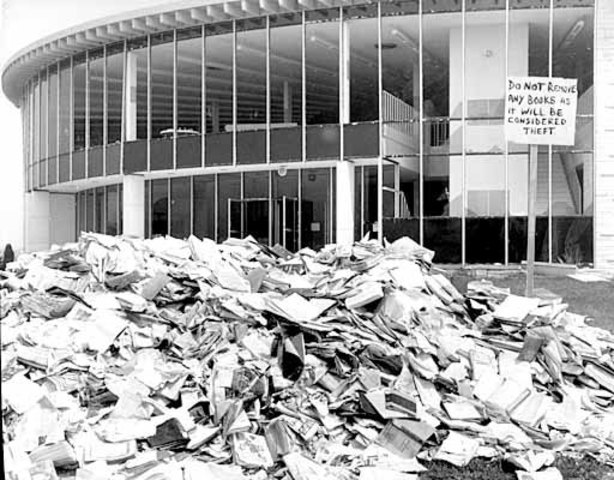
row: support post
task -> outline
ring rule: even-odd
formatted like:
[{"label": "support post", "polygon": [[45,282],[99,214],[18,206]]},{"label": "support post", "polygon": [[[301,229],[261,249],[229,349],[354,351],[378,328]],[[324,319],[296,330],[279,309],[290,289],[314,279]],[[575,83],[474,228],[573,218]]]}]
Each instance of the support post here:
[{"label": "support post", "polygon": [[535,256],[535,236],[536,224],[535,207],[537,192],[538,156],[538,145],[530,145],[529,160],[529,188],[528,211],[527,253],[527,267],[526,288],[525,295],[529,297],[533,296],[534,282]]},{"label": "support post", "polygon": [[145,181],[143,176],[137,175],[125,175],[123,178],[123,234],[129,236],[134,236],[140,238],[144,238],[145,232]]}]

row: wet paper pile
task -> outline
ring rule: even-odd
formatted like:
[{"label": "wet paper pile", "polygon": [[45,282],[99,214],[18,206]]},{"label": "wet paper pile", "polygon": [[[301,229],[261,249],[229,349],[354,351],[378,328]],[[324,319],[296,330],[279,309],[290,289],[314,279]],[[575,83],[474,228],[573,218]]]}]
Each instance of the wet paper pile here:
[{"label": "wet paper pile", "polygon": [[37,254],[20,256],[0,278],[0,307],[2,354],[2,424],[5,474],[8,479],[236,480],[416,479],[436,459],[464,467],[475,457],[504,458],[518,468],[518,479],[549,480],[563,478],[552,464],[556,451],[609,452],[614,444],[614,338],[610,333],[587,325],[583,316],[568,312],[562,300],[546,291],[533,298],[518,297],[485,281],[471,281],[464,296],[432,265],[433,253],[405,237],[383,247],[367,240],[351,247],[329,246],[317,252],[305,248],[296,254],[258,244],[250,238],[220,244],[192,237],[185,241],[168,238],[140,240],[83,233],[79,242]]}]

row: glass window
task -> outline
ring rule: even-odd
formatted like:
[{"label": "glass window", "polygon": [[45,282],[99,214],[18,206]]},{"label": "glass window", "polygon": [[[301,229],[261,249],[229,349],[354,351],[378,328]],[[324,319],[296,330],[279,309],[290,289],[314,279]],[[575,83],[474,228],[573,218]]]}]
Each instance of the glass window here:
[{"label": "glass window", "polygon": [[339,9],[310,11],[306,13],[306,43],[305,47],[306,91],[306,110],[307,136],[306,155],[308,160],[335,159],[339,157],[340,138],[339,125],[339,50],[340,46],[339,37]]},{"label": "glass window", "polygon": [[180,135],[196,135],[202,133],[202,117],[201,113],[202,95],[202,56],[203,44],[201,27],[176,32],[177,34],[177,98],[178,128],[183,131]]},{"label": "glass window", "polygon": [[171,32],[151,36],[152,47],[151,48],[151,138],[161,138],[168,137],[169,133],[162,133],[170,130],[170,136],[172,137],[173,122],[173,58],[174,54],[173,33]]},{"label": "glass window", "polygon": [[57,65],[56,65],[49,68],[49,93],[48,116],[48,157],[54,157],[57,155],[57,118],[58,110],[57,106],[58,98],[58,80]]},{"label": "glass window", "polygon": [[33,170],[33,187],[36,188],[39,186],[39,181],[38,168],[40,157],[40,133],[39,129],[40,121],[40,86],[37,79],[34,79],[32,90],[33,109],[32,112],[33,116],[32,123],[32,136],[33,158],[32,168]]},{"label": "glass window", "polygon": [[553,146],[552,158],[552,261],[575,264],[585,264],[593,261],[593,152],[593,63],[594,9],[588,6],[579,7],[591,2],[570,1],[558,2],[557,6],[563,7],[568,6],[577,8],[556,8],[553,13],[553,51],[552,64],[553,76],[578,79],[578,95],[575,142],[574,146]]},{"label": "glass window", "polygon": [[300,161],[302,154],[302,128],[302,16],[298,14],[270,16],[270,77],[271,143],[271,162]]},{"label": "glass window", "polygon": [[49,97],[47,73],[43,72],[41,76],[40,99],[40,158],[44,159],[48,158],[48,103]]},{"label": "glass window", "polygon": [[99,187],[95,189],[95,222],[94,231],[98,233],[104,232],[105,218],[105,187]]},{"label": "glass window", "polygon": [[231,217],[232,223],[231,230],[235,230],[235,223],[240,223],[240,237],[251,235],[259,242],[266,245],[269,244],[269,215],[270,211],[269,192],[269,171],[262,171],[260,172],[244,172],[244,198],[240,201],[240,205],[236,205],[236,209],[231,209],[231,215],[238,218]]},{"label": "glass window", "polygon": [[85,204],[86,216],[86,231],[90,232],[94,231],[95,225],[95,189],[90,189],[85,192],[86,194]]},{"label": "glass window", "polygon": [[118,197],[118,186],[116,185],[106,186],[106,234],[111,235],[116,235],[119,233],[118,224],[118,210],[119,206]]},{"label": "glass window", "polygon": [[218,187],[217,191],[218,197],[218,235],[217,240],[220,242],[228,238],[239,234],[239,232],[230,230],[231,226],[229,223],[229,212],[233,201],[241,200],[241,173],[218,174]]},{"label": "glass window", "polygon": [[171,186],[171,236],[178,238],[187,238],[191,232],[190,202],[191,194],[191,177],[182,177],[180,178],[173,178],[170,180]]},{"label": "glass window", "polygon": [[177,124],[178,128],[177,151],[177,168],[197,167],[201,165],[202,159],[202,142],[201,134],[203,133],[202,118],[202,57],[203,47],[202,28],[200,27],[177,31]]},{"label": "glass window", "polygon": [[121,42],[107,47],[106,69],[107,76],[106,80],[107,84],[107,143],[110,144],[118,143],[121,139],[121,126],[122,116],[123,94],[124,44]]},{"label": "glass window", "polygon": [[74,58],[73,71],[73,150],[83,150],[86,145],[86,121],[85,117],[86,113],[86,72],[85,55],[81,55]]},{"label": "glass window", "polygon": [[72,76],[71,75],[71,61],[68,59],[60,63],[59,84],[59,143],[58,147],[59,157],[59,178],[60,182],[70,181],[70,160],[71,130],[71,103],[70,93]]},{"label": "glass window", "polygon": [[306,169],[301,171],[301,232],[302,246],[307,246],[316,249],[320,249],[331,240],[329,235],[331,223],[331,184],[330,169],[324,168],[318,169]]},{"label": "glass window", "polygon": [[70,62],[62,62],[60,70],[60,100],[59,125],[60,129],[59,136],[59,153],[62,154],[70,152],[70,87],[71,77]]},{"label": "glass window", "polygon": [[[452,154],[462,153],[463,137],[461,120],[463,113],[463,82],[450,79],[462,79],[462,16],[460,3],[423,1],[423,115],[425,122],[423,126],[424,182],[423,204],[424,212],[424,244],[437,252],[437,259],[441,262],[460,263],[462,259],[461,250],[461,220],[463,213],[463,158]],[[447,13],[447,22],[441,22],[443,12]]]},{"label": "glass window", "polygon": [[264,19],[251,19],[253,20],[237,21],[236,64],[236,72],[237,144],[237,163],[247,164],[260,163],[266,163],[266,126],[267,122],[266,67],[266,31]]},{"label": "glass window", "polygon": [[232,22],[223,24],[211,25],[206,26],[205,51],[206,117],[206,130],[208,134],[205,147],[206,157],[205,161],[207,165],[223,165],[232,163],[233,96],[233,45]]},{"label": "glass window", "polygon": [[48,165],[47,178],[48,184],[55,184],[57,181],[58,170],[57,147],[58,143],[57,138],[58,133],[57,129],[58,101],[58,72],[57,65],[49,67],[48,116],[47,120],[48,132]]},{"label": "glass window", "polygon": [[306,113],[308,125],[334,124],[339,122],[339,10],[335,9],[310,11],[306,13]]},{"label": "glass window", "polygon": [[349,72],[345,72],[349,77],[349,106],[349,112],[345,111],[344,123],[353,122],[371,122],[379,120],[378,71],[378,31],[377,4],[354,7],[348,7],[344,9],[344,20],[345,40],[350,45],[344,45],[345,52],[349,51]]},{"label": "glass window", "polygon": [[104,49],[99,49],[90,52],[88,59],[89,67],[88,71],[89,79],[89,146],[92,147],[103,145],[103,115],[104,93]]},{"label": "glass window", "polygon": [[[123,185],[119,183],[118,188],[118,202],[119,206],[118,211],[118,234],[122,235],[123,231]],[[145,204],[146,213],[148,210],[148,204]]]},{"label": "glass window", "polygon": [[168,235],[168,179],[151,180],[151,236],[154,237],[158,235]]},{"label": "glass window", "polygon": [[193,177],[193,201],[194,221],[193,234],[200,238],[205,237],[215,240],[215,175],[202,175]]},{"label": "glass window", "polygon": [[142,37],[128,42],[128,48],[126,72],[127,103],[126,108],[126,141],[132,141],[138,139],[147,139],[147,104],[148,106],[147,91],[148,87],[147,82],[148,46],[148,41],[147,37]]},{"label": "glass window", "polygon": [[300,225],[298,191],[298,182],[299,174],[298,170],[286,170],[284,175],[283,171],[271,171],[272,178],[273,232],[272,244],[280,244],[290,251],[297,251],[299,247],[299,235]]}]

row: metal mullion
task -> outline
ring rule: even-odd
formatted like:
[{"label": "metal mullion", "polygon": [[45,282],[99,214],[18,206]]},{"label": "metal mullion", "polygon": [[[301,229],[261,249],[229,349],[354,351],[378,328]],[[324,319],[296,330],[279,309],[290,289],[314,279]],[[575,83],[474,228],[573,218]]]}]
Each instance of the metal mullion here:
[{"label": "metal mullion", "polygon": [[69,163],[69,180],[72,181],[73,179],[73,162],[74,140],[74,111],[73,113],[74,105],[74,83],[73,79],[74,73],[74,58],[75,57],[71,56],[70,61],[70,75],[68,76],[70,80],[69,95]]},{"label": "metal mullion", "polygon": [[48,66],[45,70],[46,72],[46,89],[45,93],[41,87],[41,103],[43,95],[45,96],[46,109],[44,122],[41,122],[41,126],[45,125],[44,126],[45,157],[44,168],[44,177],[45,186],[48,186],[49,152],[49,127],[48,123],[49,113],[49,102],[50,78],[49,70]]},{"label": "metal mullion", "polygon": [[103,142],[102,140],[103,145],[102,149],[103,153],[103,176],[106,176],[107,172],[107,154],[108,132],[108,108],[107,65],[107,47],[106,44],[103,48]]},{"label": "metal mullion", "polygon": [[338,108],[339,122],[339,160],[343,161],[345,156],[344,147],[344,132],[345,110],[346,106],[345,97],[345,55],[345,32],[343,12],[343,7],[339,6],[338,50],[339,54],[338,63],[338,94],[339,104]]},{"label": "metal mullion", "polygon": [[60,62],[57,62],[57,81],[56,104],[56,183],[60,183],[60,164],[59,160],[60,150],[60,107],[61,103],[60,101],[61,89],[60,91],[61,83],[61,76],[60,74],[61,70],[60,66]]},{"label": "metal mullion", "polygon": [[[265,41],[266,57],[266,155],[266,162],[267,164],[271,163],[271,92],[270,94],[271,86],[270,61],[270,17],[266,16],[266,37]],[[271,239],[271,230],[270,233],[269,239]],[[269,213],[269,219],[271,216],[270,211]]]},{"label": "metal mullion", "polygon": [[123,170],[126,135],[126,111],[128,103],[128,94],[126,86],[127,78],[127,41],[124,41],[123,46],[123,57],[122,61],[123,65],[122,70],[122,95],[120,135],[120,168],[119,173],[123,175]]},{"label": "metal mullion", "polygon": [[418,1],[419,27],[419,116],[418,120],[419,134],[419,211],[419,241],[420,245],[424,245],[424,127],[424,96],[423,92],[424,88],[424,78],[423,61],[424,57],[423,36],[423,20],[422,1]]},{"label": "metal mullion", "polygon": [[361,205],[360,203],[361,226],[360,224],[361,240],[364,236],[364,223],[365,225],[364,212],[365,208],[364,201],[364,191],[365,193],[364,184],[364,165],[360,167],[361,189],[360,195],[360,199]]},{"label": "metal mullion", "polygon": [[[121,198],[123,203],[123,184],[117,184],[116,191],[116,229],[117,235],[123,234],[123,219],[120,215],[121,210],[122,206],[120,203]],[[120,194],[121,191],[121,196]]]},{"label": "metal mullion", "polygon": [[[152,107],[151,90],[152,86],[151,77],[151,35],[148,35],[147,38],[147,172],[151,171],[151,145],[152,113],[151,111]],[[137,75],[137,85],[138,83],[138,73]],[[138,112],[137,114],[137,123],[138,121]]]},{"label": "metal mullion", "polygon": [[217,243],[218,239],[218,226],[219,222],[218,201],[218,193],[219,187],[218,183],[219,183],[218,175],[217,172],[214,176],[214,239]]},{"label": "metal mullion", "polygon": [[466,67],[465,63],[466,59],[466,0],[462,0],[461,9],[461,19],[462,23],[461,28],[461,62],[462,70],[461,75],[462,107],[461,118],[462,134],[461,138],[462,146],[462,154],[461,158],[462,164],[462,201],[461,224],[461,262],[464,267],[466,263],[466,174],[466,87],[465,83]]},{"label": "metal mullion", "polygon": [[107,191],[108,187],[104,186],[103,188],[102,186],[103,192],[103,196],[102,217],[102,221],[101,226],[102,232],[99,232],[106,234],[107,232]]},{"label": "metal mullion", "polygon": [[301,152],[302,162],[306,162],[306,123],[307,119],[306,110],[306,13],[303,9],[302,13],[301,34],[301,66],[302,70],[301,73],[302,77],[301,106],[302,112],[301,141]]},{"label": "metal mullion", "polygon": [[190,204],[189,208],[190,222],[190,235],[193,235],[194,213],[194,176],[189,176],[189,200]]},{"label": "metal mullion", "polygon": [[171,179],[169,176],[167,179],[167,235],[170,236],[171,234],[171,183]]},{"label": "metal mullion", "polygon": [[173,131],[173,170],[177,170],[177,142],[178,144],[177,135],[178,122],[177,93],[177,31],[175,28],[173,31],[173,101]]},{"label": "metal mullion", "polygon": [[200,118],[201,124],[200,131],[200,163],[201,167],[205,168],[207,129],[207,69],[206,62],[207,42],[205,34],[205,25],[203,24],[201,31],[201,35],[202,39],[201,44],[200,84],[200,94],[201,98],[200,103]]},{"label": "metal mullion", "polygon": [[298,219],[297,223],[298,227],[298,245],[299,251],[302,247],[302,181],[303,169],[299,169],[297,172],[297,176],[298,210]]},{"label": "metal mullion", "polygon": [[[237,41],[237,37],[236,20],[233,20],[232,54],[232,112],[233,124],[232,147],[232,156],[233,166],[237,166],[237,77],[236,73],[237,63],[236,53]],[[230,226],[230,219],[229,224]]]},{"label": "metal mullion", "polygon": [[[243,171],[240,175],[240,200],[241,198],[240,207],[240,233],[242,239],[244,236],[245,212],[244,211],[245,189],[244,185],[245,181],[245,172]],[[229,208],[228,216],[229,234],[230,238],[230,217],[231,213]]]},{"label": "metal mullion", "polygon": [[[504,186],[505,196],[504,200],[505,204],[504,223],[504,264],[509,265],[509,209],[510,205],[509,198],[510,193],[509,184],[509,149],[508,142],[505,138],[504,145]],[[509,17],[509,0],[505,0],[505,75],[506,79],[509,78],[509,36],[510,32]]]},{"label": "metal mullion", "polygon": [[153,180],[149,180],[148,199],[148,203],[147,207],[149,212],[148,217],[149,221],[147,226],[148,230],[148,237],[151,237],[152,233],[152,208],[153,186]]},{"label": "metal mullion", "polygon": [[[592,117],[593,128],[592,129],[592,141],[593,149],[591,155],[592,160],[591,165],[592,171],[591,175],[592,203],[591,211],[592,219],[592,225],[593,265],[600,254],[597,248],[597,241],[598,237],[595,219],[597,199],[596,188],[598,176],[597,177],[596,159],[597,141],[598,137],[595,118],[595,108],[593,108]],[[597,14],[601,0],[595,0],[595,4],[593,7],[593,36],[592,41],[593,63],[594,71],[597,71],[597,49],[596,32],[600,25]],[[597,89],[593,88],[592,102],[595,107],[598,103]]]},{"label": "metal mullion", "polygon": [[93,201],[92,212],[93,219],[92,230],[90,231],[95,231],[93,232],[98,233],[100,232],[96,232],[97,216],[96,208],[97,196],[97,189],[98,188],[94,187],[90,189],[93,193],[92,197]]},{"label": "metal mullion", "polygon": [[383,153],[383,123],[382,119],[383,113],[383,102],[382,53],[382,28],[381,3],[378,2],[378,26],[377,30],[378,40],[378,107],[379,149],[377,168],[377,216],[378,230],[377,235],[379,244],[383,244]]},{"label": "metal mullion", "polygon": [[[548,262],[552,263],[553,259],[552,255],[553,239],[552,196],[552,144],[548,144],[548,149]],[[550,0],[549,9],[549,33],[548,74],[549,78],[552,78],[553,70],[553,32],[554,10],[554,0]],[[539,166],[539,150],[538,152],[536,160]]]},{"label": "metal mullion", "polygon": [[399,196],[400,188],[400,167],[398,163],[393,165],[394,171],[394,209],[394,213],[395,217],[399,217],[400,213],[399,214],[400,208],[400,194]]},{"label": "metal mullion", "polygon": [[268,187],[269,185],[268,191],[269,205],[268,224],[269,246],[273,246],[273,220],[274,222],[273,215],[273,174],[272,170],[268,170]]},{"label": "metal mullion", "polygon": [[[89,51],[86,51],[85,66],[85,179],[89,178],[89,159],[90,137],[90,68]],[[94,222],[95,225],[95,219]]]},{"label": "metal mullion", "polygon": [[329,225],[329,242],[327,243],[332,243],[334,238],[335,243],[337,240],[334,235],[334,231],[333,218],[335,210],[336,198],[333,199],[333,192],[335,192],[334,187],[334,183],[333,176],[337,170],[333,167],[329,167],[329,193],[331,201],[330,202],[330,210],[329,214],[330,218]]}]

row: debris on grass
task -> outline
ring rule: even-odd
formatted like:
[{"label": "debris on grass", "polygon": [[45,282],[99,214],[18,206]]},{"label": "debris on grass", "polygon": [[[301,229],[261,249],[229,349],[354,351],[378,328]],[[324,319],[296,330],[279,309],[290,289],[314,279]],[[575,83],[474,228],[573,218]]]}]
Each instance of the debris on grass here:
[{"label": "debris on grass", "polygon": [[[471,281],[464,296],[432,265],[433,253],[405,237],[383,247],[369,240],[348,247],[328,246],[318,252],[306,248],[293,255],[280,247],[269,248],[249,238],[216,244],[210,240],[161,238],[146,240],[83,233],[80,242],[16,259],[0,277],[0,322],[2,350],[2,416],[5,475],[12,479],[178,479],[201,478],[322,480],[326,479],[423,478],[551,479],[587,475],[591,468],[606,479],[614,445],[614,334],[585,324],[585,317],[569,312],[562,298],[543,291],[533,299],[517,296],[486,281]],[[598,454],[599,462],[588,455],[579,460],[561,454]]]}]

